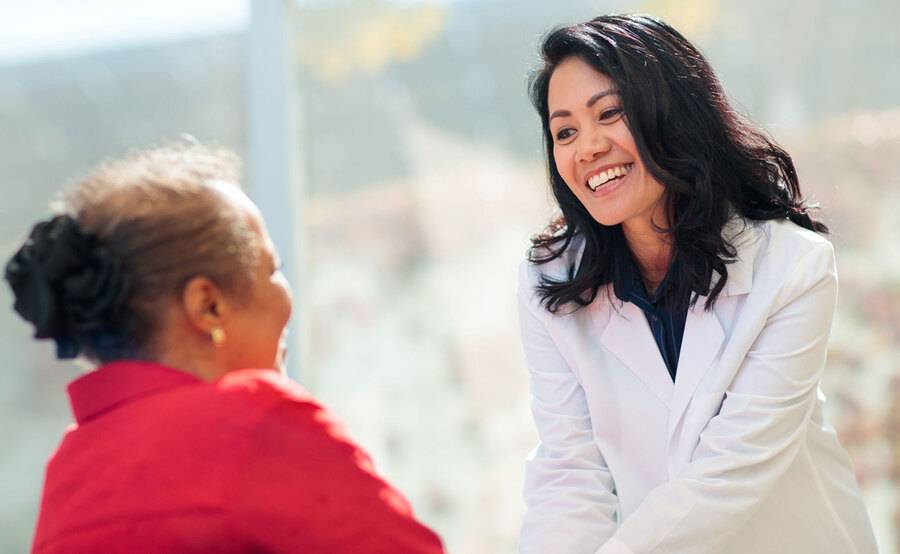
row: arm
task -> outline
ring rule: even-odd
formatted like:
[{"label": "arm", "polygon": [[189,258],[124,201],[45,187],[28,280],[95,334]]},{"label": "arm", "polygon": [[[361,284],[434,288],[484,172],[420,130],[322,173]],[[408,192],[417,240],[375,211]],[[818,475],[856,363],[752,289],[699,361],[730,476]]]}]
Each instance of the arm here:
[{"label": "arm", "polygon": [[753,514],[797,456],[815,406],[818,387],[824,367],[829,335],[836,299],[836,277],[831,244],[817,244],[798,264],[776,297],[769,318],[747,355],[726,395],[719,414],[712,418],[702,433],[691,462],[676,476],[650,493],[641,505],[622,525],[614,537],[598,550],[598,554],[626,554],[656,552],[675,554],[718,552]]},{"label": "arm", "polygon": [[521,330],[526,362],[530,375],[532,396],[531,403],[540,443],[526,466],[524,496],[527,508],[520,539],[520,553],[563,552],[569,554],[592,552],[615,532],[618,503],[611,474],[594,440],[585,394],[579,382],[561,355],[538,315],[542,309],[530,297],[532,288],[526,285],[527,269],[524,265],[520,276],[519,301]]},{"label": "arm", "polygon": [[363,554],[386,554],[398,552],[421,554],[442,554],[443,550],[440,538],[416,520],[406,499],[376,474],[368,456],[349,440],[319,405],[311,401],[284,399],[255,427],[235,484],[233,507],[238,534],[254,547],[269,552],[351,552]]}]

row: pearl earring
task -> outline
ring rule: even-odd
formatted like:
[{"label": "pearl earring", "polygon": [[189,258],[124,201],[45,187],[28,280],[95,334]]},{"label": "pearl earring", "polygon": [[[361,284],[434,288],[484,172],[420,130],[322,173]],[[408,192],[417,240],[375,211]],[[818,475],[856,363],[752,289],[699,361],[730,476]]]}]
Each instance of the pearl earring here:
[{"label": "pearl earring", "polygon": [[210,332],[211,339],[213,343],[216,347],[221,347],[224,343],[226,339],[226,335],[223,329],[219,327],[214,327]]}]

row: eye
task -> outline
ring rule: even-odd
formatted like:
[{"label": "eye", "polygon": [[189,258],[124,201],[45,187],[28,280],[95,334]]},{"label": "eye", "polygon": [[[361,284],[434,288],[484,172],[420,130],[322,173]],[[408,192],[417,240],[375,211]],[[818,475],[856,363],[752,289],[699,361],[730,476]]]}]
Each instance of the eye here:
[{"label": "eye", "polygon": [[555,136],[556,140],[560,142],[564,141],[569,138],[573,136],[575,132],[574,129],[568,128],[563,128],[558,130]]},{"label": "eye", "polygon": [[623,110],[620,108],[610,108],[602,111],[599,117],[599,121],[606,123],[612,122],[618,119],[623,114]]}]

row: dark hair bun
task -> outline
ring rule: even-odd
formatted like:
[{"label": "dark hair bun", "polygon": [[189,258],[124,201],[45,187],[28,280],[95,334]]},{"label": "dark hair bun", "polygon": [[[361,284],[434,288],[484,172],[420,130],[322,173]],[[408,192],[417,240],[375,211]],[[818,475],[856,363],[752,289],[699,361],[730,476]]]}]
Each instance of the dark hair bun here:
[{"label": "dark hair bun", "polygon": [[35,225],[28,239],[6,265],[5,276],[12,288],[15,298],[14,309],[26,320],[35,325],[35,339],[53,338],[57,344],[57,357],[72,358],[78,355],[84,346],[90,347],[99,341],[109,343],[112,338],[123,336],[122,320],[128,284],[119,261],[91,234],[86,233],[71,216],[61,215]]}]

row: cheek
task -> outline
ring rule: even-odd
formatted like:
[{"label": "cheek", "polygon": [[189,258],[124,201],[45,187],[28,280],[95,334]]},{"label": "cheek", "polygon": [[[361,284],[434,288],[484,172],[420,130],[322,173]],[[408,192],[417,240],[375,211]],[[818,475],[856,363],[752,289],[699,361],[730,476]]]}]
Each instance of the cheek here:
[{"label": "cheek", "polygon": [[291,316],[292,310],[292,298],[289,292],[285,290],[283,293],[283,299],[282,303],[283,307],[283,316],[284,324],[286,325]]},{"label": "cheek", "polygon": [[555,146],[553,151],[554,155],[554,161],[557,171],[569,187],[575,192],[574,183],[574,165],[572,162],[571,157],[568,153],[566,148]]},{"label": "cheek", "polygon": [[656,203],[662,198],[664,191],[664,187],[652,177],[646,169],[646,168],[641,167],[642,172],[644,189],[643,194],[645,200],[651,203]]},{"label": "cheek", "polygon": [[289,287],[284,279],[280,279],[276,284],[275,289],[275,298],[274,303],[281,317],[282,326],[286,325],[292,312],[292,305],[293,301],[292,294]]},{"label": "cheek", "polygon": [[259,291],[252,309],[252,316],[248,318],[250,326],[249,332],[253,333],[261,339],[270,339],[280,334],[290,318],[292,309],[290,292],[278,283],[270,281],[265,283]]}]

